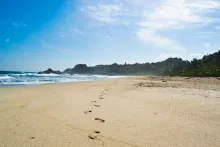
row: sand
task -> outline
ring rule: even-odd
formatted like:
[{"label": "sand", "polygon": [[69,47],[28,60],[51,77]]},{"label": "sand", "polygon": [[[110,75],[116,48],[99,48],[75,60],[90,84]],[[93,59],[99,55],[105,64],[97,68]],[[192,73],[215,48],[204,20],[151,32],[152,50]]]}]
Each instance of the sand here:
[{"label": "sand", "polygon": [[51,84],[36,86],[9,88],[0,88],[0,147],[37,147],[41,146],[48,147],[102,147],[183,147],[220,147],[220,81],[216,78],[182,78],[178,77],[174,78],[166,77],[130,77],[128,78],[123,78],[98,81],[67,83]]}]

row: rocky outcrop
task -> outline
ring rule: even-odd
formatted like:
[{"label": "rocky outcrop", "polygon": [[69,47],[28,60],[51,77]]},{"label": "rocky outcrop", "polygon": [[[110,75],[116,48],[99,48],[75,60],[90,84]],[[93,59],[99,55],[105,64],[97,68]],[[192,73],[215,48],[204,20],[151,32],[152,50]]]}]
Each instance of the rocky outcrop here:
[{"label": "rocky outcrop", "polygon": [[62,73],[67,74],[93,74],[92,69],[91,71],[91,67],[89,67],[85,64],[77,64],[77,66],[76,64],[74,68],[69,68],[63,71],[65,72]]},{"label": "rocky outcrop", "polygon": [[71,74],[72,73],[72,69],[70,68],[67,69],[62,72],[65,74]]},{"label": "rocky outcrop", "polygon": [[62,72],[60,71],[55,71],[50,68],[45,71],[39,72],[37,73],[39,74],[62,74]]}]

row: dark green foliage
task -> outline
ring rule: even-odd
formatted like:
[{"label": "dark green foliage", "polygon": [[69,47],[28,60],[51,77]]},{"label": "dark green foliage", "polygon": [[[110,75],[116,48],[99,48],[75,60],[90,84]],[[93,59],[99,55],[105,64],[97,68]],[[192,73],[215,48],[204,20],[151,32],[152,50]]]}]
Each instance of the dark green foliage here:
[{"label": "dark green foliage", "polygon": [[79,64],[74,67],[74,68],[65,70],[64,73],[73,74],[92,74],[111,75],[155,75],[168,74],[172,72],[173,70],[177,70],[181,69],[190,63],[187,61],[183,61],[182,59],[178,58],[170,58],[166,60],[161,62],[153,63],[149,63],[139,64],[140,63],[133,64],[119,64],[115,63],[110,65],[97,65],[93,67],[88,67],[84,64]]},{"label": "dark green foliage", "polygon": [[217,52],[209,55],[205,55],[202,59],[196,60],[198,59],[193,59],[188,66],[184,68],[181,72],[177,73],[176,74],[176,75],[187,76],[191,76],[208,77],[220,77],[220,51]]},{"label": "dark green foliage", "polygon": [[110,65],[98,65],[90,67],[89,66],[88,68],[86,64],[79,64],[74,67],[74,68],[65,70],[64,73],[73,74],[90,74],[111,75],[160,75],[181,76],[216,76],[214,77],[220,76],[220,50],[219,52],[204,56],[201,60],[195,59],[194,58],[191,62],[182,60],[181,58],[169,58],[162,62],[150,63],[138,64],[140,63],[132,64],[119,64],[115,63]]}]

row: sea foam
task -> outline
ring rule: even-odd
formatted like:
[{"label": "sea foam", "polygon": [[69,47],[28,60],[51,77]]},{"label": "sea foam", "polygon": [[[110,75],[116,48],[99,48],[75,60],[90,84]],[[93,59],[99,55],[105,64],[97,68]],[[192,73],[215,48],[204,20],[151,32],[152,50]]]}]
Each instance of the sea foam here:
[{"label": "sea foam", "polygon": [[9,72],[3,73],[1,71],[0,78],[0,84],[3,84],[8,85],[6,84],[15,85],[36,85],[50,83],[68,82],[81,81],[85,81],[100,80],[113,78],[117,78],[120,76],[115,76],[97,75],[85,75],[73,74],[75,75],[63,74],[59,75],[55,74],[40,74],[28,72],[16,72],[18,73],[13,72]]}]

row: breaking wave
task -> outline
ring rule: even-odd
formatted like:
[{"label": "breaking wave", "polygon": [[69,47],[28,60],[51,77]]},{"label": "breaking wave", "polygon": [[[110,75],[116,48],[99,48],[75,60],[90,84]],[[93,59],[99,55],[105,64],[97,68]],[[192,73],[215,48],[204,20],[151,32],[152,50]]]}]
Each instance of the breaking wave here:
[{"label": "breaking wave", "polygon": [[0,84],[21,85],[36,85],[50,83],[68,82],[81,81],[85,81],[100,80],[112,78],[116,78],[119,76],[115,76],[97,75],[81,75],[77,74],[73,75],[65,74],[61,75],[53,74],[40,74],[28,72],[0,72]]}]

